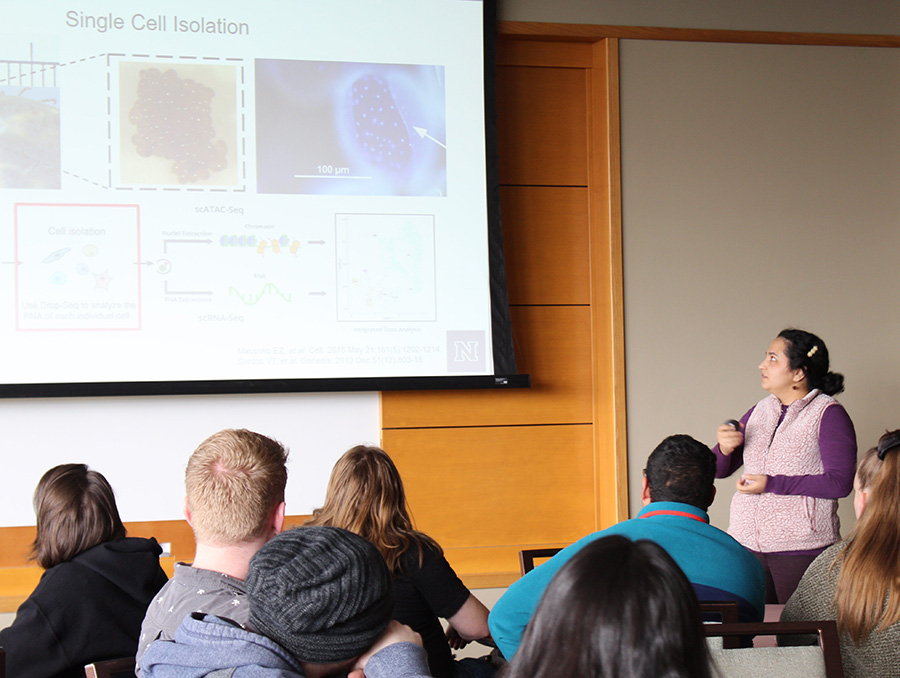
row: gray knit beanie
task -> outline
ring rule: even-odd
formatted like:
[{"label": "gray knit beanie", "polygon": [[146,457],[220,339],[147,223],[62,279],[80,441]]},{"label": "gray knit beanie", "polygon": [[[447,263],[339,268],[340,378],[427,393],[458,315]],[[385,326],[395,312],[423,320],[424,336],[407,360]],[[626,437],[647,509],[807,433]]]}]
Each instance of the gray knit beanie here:
[{"label": "gray knit beanie", "polygon": [[374,545],[354,533],[336,527],[304,526],[281,533],[261,548],[252,558],[246,583],[250,607],[250,626],[256,631],[274,640],[300,661],[311,663],[341,662],[362,655],[385,630],[391,618],[394,604],[392,580],[384,559]]}]

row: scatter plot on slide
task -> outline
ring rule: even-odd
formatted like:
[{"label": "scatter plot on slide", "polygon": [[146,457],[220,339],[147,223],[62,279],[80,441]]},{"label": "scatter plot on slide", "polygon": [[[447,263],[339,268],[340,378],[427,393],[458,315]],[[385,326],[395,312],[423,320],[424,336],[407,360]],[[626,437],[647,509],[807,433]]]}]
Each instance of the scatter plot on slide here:
[{"label": "scatter plot on slide", "polygon": [[336,220],[337,267],[338,281],[338,321],[427,321],[434,320],[436,312],[434,274],[434,217],[429,215],[337,214]]}]

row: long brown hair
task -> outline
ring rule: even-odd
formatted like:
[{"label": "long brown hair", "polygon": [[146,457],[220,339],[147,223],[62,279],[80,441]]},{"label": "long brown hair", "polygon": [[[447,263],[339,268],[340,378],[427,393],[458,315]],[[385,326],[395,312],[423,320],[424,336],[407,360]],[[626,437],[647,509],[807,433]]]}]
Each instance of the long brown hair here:
[{"label": "long brown hair", "polygon": [[386,452],[379,447],[359,445],[350,449],[336,463],[329,479],[324,506],[313,511],[313,517],[305,524],[340,527],[360,535],[375,545],[384,557],[392,574],[401,572],[400,562],[402,555],[415,546],[418,550],[420,565],[422,560],[422,546],[426,544],[441,552],[440,547],[433,539],[414,529],[407,505],[404,488],[398,470]]},{"label": "long brown hair", "polygon": [[835,596],[838,628],[847,633],[857,645],[863,643],[870,632],[883,630],[900,621],[900,431],[892,431],[881,437],[880,446],[892,436],[899,443],[887,450],[883,461],[878,458],[878,446],[864,453],[857,472],[857,488],[869,490],[864,510],[846,546],[836,558],[835,563],[841,565]]},{"label": "long brown hair", "polygon": [[105,542],[119,540],[127,535],[118,513],[113,490],[104,476],[82,464],[64,464],[55,467],[46,472],[39,482],[34,495],[34,506],[36,517],[36,537],[32,547],[32,558],[46,569],[70,560],[86,550]]}]

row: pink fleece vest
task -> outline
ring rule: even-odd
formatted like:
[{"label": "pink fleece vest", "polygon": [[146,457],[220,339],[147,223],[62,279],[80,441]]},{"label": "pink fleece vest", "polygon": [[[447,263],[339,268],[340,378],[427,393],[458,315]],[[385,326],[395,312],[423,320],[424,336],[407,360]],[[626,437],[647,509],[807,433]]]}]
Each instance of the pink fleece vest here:
[{"label": "pink fleece vest", "polygon": [[[810,550],[836,543],[840,537],[840,526],[837,514],[837,500],[795,495],[778,495],[767,492],[756,495],[737,492],[732,500],[728,533],[746,547],[759,553]],[[836,402],[832,397],[813,389],[808,395],[789,406],[780,425],[781,403],[774,394],[765,398],[756,405],[746,425],[744,448],[744,473],[774,475],[820,475],[823,469],[818,442],[820,422],[825,409]]]}]

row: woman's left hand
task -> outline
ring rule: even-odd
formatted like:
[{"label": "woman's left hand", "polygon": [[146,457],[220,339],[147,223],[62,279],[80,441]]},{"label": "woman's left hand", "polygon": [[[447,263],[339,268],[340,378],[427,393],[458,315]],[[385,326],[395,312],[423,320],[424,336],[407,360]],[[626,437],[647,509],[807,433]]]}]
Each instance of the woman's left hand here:
[{"label": "woman's left hand", "polygon": [[738,480],[736,486],[738,492],[749,494],[759,494],[764,492],[767,484],[767,476],[763,474],[743,474]]}]

